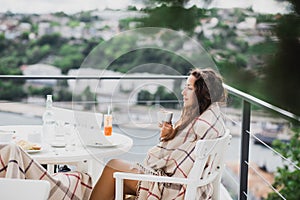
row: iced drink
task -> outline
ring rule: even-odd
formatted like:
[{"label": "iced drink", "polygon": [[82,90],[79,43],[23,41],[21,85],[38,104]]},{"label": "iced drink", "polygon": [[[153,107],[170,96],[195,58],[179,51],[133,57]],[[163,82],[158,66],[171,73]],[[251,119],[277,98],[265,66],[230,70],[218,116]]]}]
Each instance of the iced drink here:
[{"label": "iced drink", "polygon": [[112,115],[108,114],[105,114],[104,117],[104,135],[107,136],[111,136],[112,134]]}]

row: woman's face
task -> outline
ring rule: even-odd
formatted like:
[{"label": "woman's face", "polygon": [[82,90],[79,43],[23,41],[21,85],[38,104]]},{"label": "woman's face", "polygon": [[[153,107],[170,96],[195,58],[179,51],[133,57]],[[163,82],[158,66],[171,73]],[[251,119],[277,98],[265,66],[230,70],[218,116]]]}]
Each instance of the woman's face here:
[{"label": "woman's face", "polygon": [[183,105],[184,107],[193,106],[196,101],[195,88],[194,86],[196,79],[193,75],[190,75],[187,80],[184,89],[182,90],[183,100],[184,104]]}]

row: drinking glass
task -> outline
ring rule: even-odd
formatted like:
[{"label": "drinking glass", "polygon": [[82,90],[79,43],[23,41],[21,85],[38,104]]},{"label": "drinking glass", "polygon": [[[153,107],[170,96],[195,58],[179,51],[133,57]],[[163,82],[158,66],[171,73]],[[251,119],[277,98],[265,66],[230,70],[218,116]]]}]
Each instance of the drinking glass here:
[{"label": "drinking glass", "polygon": [[107,136],[111,136],[112,134],[112,115],[110,114],[105,114],[104,117],[104,135]]},{"label": "drinking glass", "polygon": [[76,138],[75,125],[73,124],[66,123],[64,126],[65,136],[64,134],[65,138],[66,145],[65,149],[68,151],[74,151],[76,147],[76,140],[77,142]]}]

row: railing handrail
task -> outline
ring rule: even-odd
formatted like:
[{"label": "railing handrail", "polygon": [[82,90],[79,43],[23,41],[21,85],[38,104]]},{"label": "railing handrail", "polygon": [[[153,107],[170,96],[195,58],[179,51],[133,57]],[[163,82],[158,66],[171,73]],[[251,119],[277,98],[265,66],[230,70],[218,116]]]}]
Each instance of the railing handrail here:
[{"label": "railing handrail", "polygon": [[300,117],[294,114],[283,109],[273,105],[269,103],[257,98],[246,93],[236,89],[228,85],[224,84],[224,86],[230,93],[235,95],[253,104],[255,104],[271,110],[281,115],[297,121],[300,122]]},{"label": "railing handrail", "polygon": [[[82,75],[78,76],[62,75],[0,75],[0,79],[9,80],[7,79],[16,80],[30,79],[37,80],[42,80],[53,79],[62,80],[67,79],[71,80],[92,79],[101,80],[124,79],[134,80],[137,79],[141,79],[141,77],[139,76],[131,76],[130,74],[126,74],[126,76],[98,76]],[[239,90],[232,87],[224,83],[224,87],[228,90],[228,92],[237,96],[247,101],[252,103],[274,111],[279,114],[290,119],[295,120],[300,123],[300,117],[290,112],[257,98]],[[151,75],[147,76],[143,76],[143,79],[183,79],[187,78],[187,76],[181,75],[173,76],[175,75],[157,75],[149,76]]]},{"label": "railing handrail", "polygon": [[[69,80],[76,79],[94,79],[99,80],[122,79],[141,79],[141,78],[140,76],[131,76],[130,74],[126,74],[126,76],[100,76],[80,75],[81,76],[74,75],[70,76],[70,75],[25,75],[0,75],[0,80],[3,79],[20,79],[18,80],[27,79],[38,79],[42,80],[47,79],[59,79],[57,80],[64,79],[71,79]],[[152,76],[145,76],[141,77],[144,79],[182,79],[187,78],[187,76],[177,75],[178,76],[164,75],[156,75]]]}]

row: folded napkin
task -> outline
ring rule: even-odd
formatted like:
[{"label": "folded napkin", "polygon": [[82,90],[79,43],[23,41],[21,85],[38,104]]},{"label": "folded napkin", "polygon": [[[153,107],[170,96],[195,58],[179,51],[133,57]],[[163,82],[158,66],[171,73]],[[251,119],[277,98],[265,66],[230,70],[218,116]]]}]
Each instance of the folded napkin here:
[{"label": "folded napkin", "polygon": [[62,199],[66,200],[70,199],[75,200],[82,200],[89,199],[92,189],[92,181],[91,177],[87,174],[80,172],[66,172],[62,173],[50,174],[43,167],[21,148],[15,144],[0,144],[0,178],[12,178],[27,179],[44,180],[49,181],[51,187],[49,196],[49,200],[53,200]]}]

